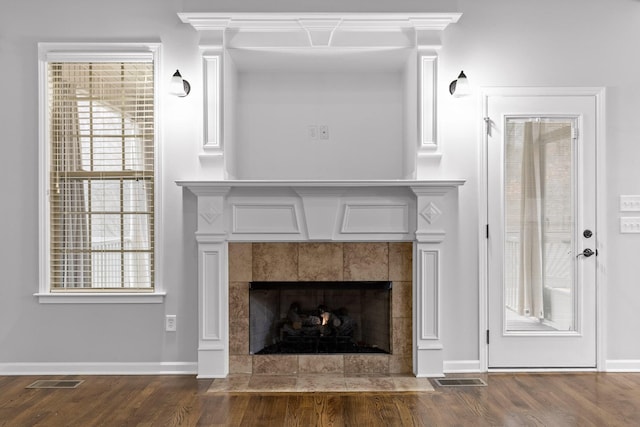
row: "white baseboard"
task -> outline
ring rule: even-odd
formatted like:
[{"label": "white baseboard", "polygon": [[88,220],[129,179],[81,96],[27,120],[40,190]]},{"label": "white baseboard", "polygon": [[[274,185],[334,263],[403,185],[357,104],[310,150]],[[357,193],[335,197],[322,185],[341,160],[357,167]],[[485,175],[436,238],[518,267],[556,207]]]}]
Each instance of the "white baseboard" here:
[{"label": "white baseboard", "polygon": [[[95,363],[91,362],[73,363],[65,362],[61,363],[0,363],[0,375],[134,375],[197,375],[198,362],[168,362],[146,363]],[[481,373],[480,360],[453,360],[443,362],[443,373]],[[621,360],[606,360],[604,372],[640,372],[640,360]],[[530,369],[525,371],[534,371]]]},{"label": "white baseboard", "polygon": [[[443,373],[476,373],[483,372],[480,368],[480,360],[452,360],[443,362]],[[640,360],[626,360],[620,359],[618,360],[609,360],[605,361],[604,372],[640,372]],[[593,369],[538,369],[531,368],[527,369],[521,369],[515,370],[511,369],[501,370],[492,370],[492,372],[538,372],[571,371],[588,371],[586,372],[596,371]]]},{"label": "white baseboard", "polygon": [[626,360],[621,359],[617,360],[605,360],[605,367],[604,371],[609,372],[640,372],[640,360]]},{"label": "white baseboard", "polygon": [[481,372],[480,367],[480,360],[454,360],[452,361],[444,361],[443,366],[443,373],[477,373]]},{"label": "white baseboard", "polygon": [[0,375],[192,375],[197,373],[197,362],[167,362],[133,363],[100,363],[88,362],[72,363],[64,362],[62,363],[0,363]]}]

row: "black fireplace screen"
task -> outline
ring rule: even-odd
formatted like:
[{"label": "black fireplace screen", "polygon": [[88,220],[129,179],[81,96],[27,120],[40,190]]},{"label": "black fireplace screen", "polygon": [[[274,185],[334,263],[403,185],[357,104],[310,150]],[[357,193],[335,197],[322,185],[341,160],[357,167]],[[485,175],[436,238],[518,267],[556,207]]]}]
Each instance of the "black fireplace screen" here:
[{"label": "black fireplace screen", "polygon": [[346,281],[344,282],[251,282],[249,296],[250,325],[249,332],[251,354],[297,354],[320,353],[391,353],[391,299],[392,281]]}]

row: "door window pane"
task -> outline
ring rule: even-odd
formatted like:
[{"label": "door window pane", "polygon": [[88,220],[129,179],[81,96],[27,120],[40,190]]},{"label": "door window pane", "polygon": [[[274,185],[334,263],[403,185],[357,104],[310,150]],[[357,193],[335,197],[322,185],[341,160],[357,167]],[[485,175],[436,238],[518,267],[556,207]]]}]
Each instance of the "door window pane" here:
[{"label": "door window pane", "polygon": [[574,228],[574,165],[574,147],[572,135],[573,119],[512,117],[506,119],[505,134],[505,247],[504,295],[506,327],[507,331],[575,331],[575,303],[573,242]]}]

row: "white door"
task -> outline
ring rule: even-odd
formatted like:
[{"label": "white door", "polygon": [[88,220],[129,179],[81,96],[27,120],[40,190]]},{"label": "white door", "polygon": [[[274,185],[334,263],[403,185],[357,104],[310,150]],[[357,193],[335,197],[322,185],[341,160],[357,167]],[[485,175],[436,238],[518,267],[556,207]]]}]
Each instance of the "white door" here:
[{"label": "white door", "polygon": [[486,97],[485,109],[489,130],[487,138],[488,298],[488,368],[588,368],[596,365],[596,96],[495,96]]}]

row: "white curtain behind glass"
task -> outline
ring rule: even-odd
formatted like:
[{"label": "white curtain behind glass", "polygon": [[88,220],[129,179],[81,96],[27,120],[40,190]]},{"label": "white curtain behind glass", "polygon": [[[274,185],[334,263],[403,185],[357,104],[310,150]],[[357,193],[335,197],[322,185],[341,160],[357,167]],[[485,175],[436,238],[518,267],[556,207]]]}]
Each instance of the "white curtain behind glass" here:
[{"label": "white curtain behind glass", "polygon": [[541,137],[544,133],[544,123],[538,123],[526,122],[524,129],[524,136],[522,152],[522,163],[520,225],[520,257],[518,313],[522,315],[544,318],[543,296],[543,284],[544,280],[543,265],[543,242],[542,229],[544,219],[542,205],[543,194],[542,179],[542,149],[544,142]]}]

